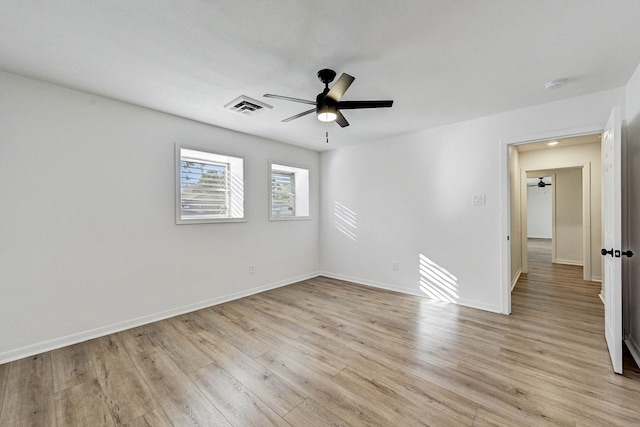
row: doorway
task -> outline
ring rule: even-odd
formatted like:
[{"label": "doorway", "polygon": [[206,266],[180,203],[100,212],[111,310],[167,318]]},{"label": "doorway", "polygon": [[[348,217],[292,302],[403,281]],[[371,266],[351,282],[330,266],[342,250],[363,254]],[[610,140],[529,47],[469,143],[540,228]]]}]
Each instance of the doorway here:
[{"label": "doorway", "polygon": [[554,247],[554,236],[556,220],[555,209],[555,197],[554,174],[550,174],[540,171],[531,171],[527,173],[526,196],[526,234],[523,230],[523,238],[527,243],[527,252],[526,252],[528,271],[541,264],[552,264],[555,258]]},{"label": "doorway", "polygon": [[[593,266],[600,269],[599,281],[592,275],[591,282],[600,281],[598,295],[604,304],[604,312],[605,336],[614,371],[618,374],[622,372],[623,359],[622,344],[622,319],[624,311],[622,305],[622,285],[620,263],[610,262],[603,267],[603,258],[597,255],[605,255],[606,249],[599,250],[603,245],[602,227],[606,225],[611,232],[604,236],[604,246],[613,248],[606,252],[613,258],[623,252],[619,249],[613,250],[621,246],[622,212],[620,200],[621,184],[621,139],[622,129],[619,108],[615,106],[603,131],[598,128],[598,150],[593,162],[586,157],[582,163],[590,169],[588,181],[593,188],[600,183],[600,197],[593,197],[597,192],[583,191],[583,199],[591,198],[591,226],[599,231],[590,233],[593,241],[584,240],[584,245],[588,242],[592,249],[589,253],[591,260],[599,258],[600,262],[593,262]],[[515,228],[519,233],[521,212],[513,213],[521,207],[518,191],[515,198],[513,188],[520,187],[522,181],[518,182],[520,166],[517,146],[528,146],[527,140],[522,139],[509,142],[505,141],[502,146],[502,170],[505,181],[501,201],[507,220],[503,225],[502,230],[505,234],[507,244],[501,245],[503,260],[503,292],[502,309],[505,314],[511,314],[511,289],[509,279],[513,280],[513,266],[526,261],[526,257],[522,257],[522,241],[519,245],[509,242],[510,238],[522,235],[513,233]],[[569,134],[586,136],[590,134],[583,127],[582,132],[572,132]],[[602,209],[603,205],[601,199],[606,196],[607,201],[604,205],[608,209]],[[608,173],[602,173],[605,166]],[[583,166],[583,174],[588,169]],[[542,140],[536,140],[532,145]],[[514,253],[519,256],[513,258]]]},{"label": "doorway", "polygon": [[[532,244],[531,239],[547,239],[551,263],[578,266],[582,268],[583,280],[592,280],[591,237],[592,230],[591,217],[591,195],[585,196],[590,186],[590,164],[586,163],[579,167],[571,167],[541,170],[524,170],[529,161],[523,158],[523,172],[526,177],[526,186],[521,187],[521,201],[522,241],[523,273],[528,272],[528,247]],[[555,162],[553,153],[548,153]],[[539,245],[539,250],[546,245]]]},{"label": "doorway", "polygon": [[554,201],[555,201],[553,189],[558,188],[552,186],[555,180],[553,175],[543,176],[547,174],[542,172],[538,173],[532,172],[527,172],[527,237],[530,239],[544,239],[551,240],[553,237],[554,215]]},{"label": "doorway", "polygon": [[[502,198],[503,209],[508,219],[501,224],[507,243],[502,246],[504,283],[502,311],[507,314],[511,312],[511,292],[521,274],[528,271],[526,223],[526,212],[526,205],[527,171],[532,173],[538,177],[552,175],[554,170],[576,169],[580,171],[581,181],[582,208],[581,212],[582,222],[580,243],[573,241],[572,246],[581,250],[584,278],[590,281],[601,281],[602,273],[602,261],[599,252],[601,241],[601,136],[602,130],[596,127],[586,127],[569,131],[562,137],[553,138],[552,134],[529,140],[523,139],[504,142],[502,147],[505,183],[503,188],[507,189]],[[560,261],[580,261],[580,257],[565,257],[562,252],[555,254],[556,260],[560,254]],[[542,175],[546,170],[550,173]]]}]

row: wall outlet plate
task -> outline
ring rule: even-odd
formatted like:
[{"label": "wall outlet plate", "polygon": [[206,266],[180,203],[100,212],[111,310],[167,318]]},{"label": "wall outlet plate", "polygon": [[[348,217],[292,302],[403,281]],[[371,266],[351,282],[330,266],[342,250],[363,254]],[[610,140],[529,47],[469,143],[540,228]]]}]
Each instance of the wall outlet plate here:
[{"label": "wall outlet plate", "polygon": [[486,195],[482,194],[483,195],[480,195],[477,194],[472,196],[472,205],[475,206],[482,206],[486,205]]}]

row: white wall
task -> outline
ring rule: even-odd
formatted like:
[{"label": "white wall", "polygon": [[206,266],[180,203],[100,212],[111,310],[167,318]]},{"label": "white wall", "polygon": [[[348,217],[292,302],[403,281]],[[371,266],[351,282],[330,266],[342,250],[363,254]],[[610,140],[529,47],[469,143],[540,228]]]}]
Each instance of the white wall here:
[{"label": "white wall", "polygon": [[[500,163],[506,158],[507,142],[525,141],[566,134],[572,129],[598,126],[603,128],[613,105],[624,105],[624,88],[620,88],[506,113],[321,153],[321,160],[321,266],[327,275],[420,295],[427,295],[421,288],[428,288],[442,299],[494,311],[504,311],[503,296],[502,245],[503,239],[501,198],[506,190],[500,173],[508,167]],[[486,206],[472,206],[474,195],[486,195]],[[429,283],[431,272],[445,279]],[[346,209],[350,216],[350,226],[342,217]],[[395,261],[399,269],[393,269]]]},{"label": "white wall", "polygon": [[[149,321],[313,275],[320,267],[326,274],[420,295],[431,294],[457,303],[500,312],[502,307],[502,232],[500,199],[504,191],[501,159],[507,143],[567,134],[567,130],[604,125],[613,105],[624,105],[625,88],[607,91],[318,154],[314,152],[220,129],[115,101],[0,72],[0,201],[0,288],[0,362]],[[246,157],[248,222],[238,224],[174,225],[174,142],[198,145]],[[312,221],[268,222],[268,160],[310,166],[312,183]],[[629,163],[640,161],[640,76],[636,75],[625,90],[630,99]],[[640,226],[630,218],[630,243],[640,243]],[[630,208],[639,211],[640,197],[629,195]],[[485,196],[486,205],[472,206],[473,196]],[[637,290],[631,290],[632,308],[640,306]],[[640,321],[635,314],[632,324],[637,343]],[[630,169],[630,177],[638,182],[637,167]],[[255,275],[248,275],[248,264],[255,264]],[[632,271],[632,281],[640,276],[638,269]],[[270,250],[275,241],[280,251]]]},{"label": "white wall", "polygon": [[635,358],[636,362],[640,363],[640,185],[640,124],[640,67],[638,67],[626,88],[626,136],[625,140],[626,154],[622,161],[626,158],[625,172],[622,182],[627,184],[626,193],[623,197],[623,202],[627,210],[626,222],[623,228],[628,232],[623,234],[623,250],[632,249],[636,255],[629,259],[623,258],[623,277],[625,281],[625,292],[623,298],[625,303],[626,313],[625,319],[628,326],[626,342]]},{"label": "white wall", "polygon": [[[0,72],[0,307],[0,363],[77,341],[316,275],[319,267],[319,153],[229,131],[123,103]],[[174,143],[197,146],[245,158],[247,223],[175,225]],[[311,175],[311,221],[268,221],[268,161],[309,166]],[[255,274],[249,275],[250,264],[255,265]]]},{"label": "white wall", "polygon": [[541,187],[528,185],[527,188],[527,233],[529,238],[533,238],[552,239],[552,186]]}]

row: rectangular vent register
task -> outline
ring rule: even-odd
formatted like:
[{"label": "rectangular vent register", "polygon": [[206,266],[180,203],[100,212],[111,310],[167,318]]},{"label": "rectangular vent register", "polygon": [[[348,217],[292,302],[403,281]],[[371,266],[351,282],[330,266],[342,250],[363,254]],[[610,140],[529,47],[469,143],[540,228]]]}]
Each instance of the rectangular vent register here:
[{"label": "rectangular vent register", "polygon": [[272,109],[272,106],[260,101],[251,98],[243,95],[226,104],[223,108],[233,111],[246,115],[252,115],[256,114],[266,108],[268,109]]}]

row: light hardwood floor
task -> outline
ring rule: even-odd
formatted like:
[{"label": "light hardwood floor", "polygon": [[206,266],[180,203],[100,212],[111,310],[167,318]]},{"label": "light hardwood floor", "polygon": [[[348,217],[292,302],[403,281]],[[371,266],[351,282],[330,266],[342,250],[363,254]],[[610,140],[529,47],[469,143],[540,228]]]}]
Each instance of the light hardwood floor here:
[{"label": "light hardwood floor", "polygon": [[0,426],[91,426],[110,425],[155,426],[257,426],[280,425],[305,426],[378,425],[488,426],[547,425],[585,426],[640,425],[640,374],[630,358],[623,377],[612,372],[603,336],[603,308],[598,296],[599,284],[582,281],[580,267],[551,265],[543,248],[532,244],[529,274],[522,277],[513,293],[513,315],[505,316],[321,277],[0,366]]}]

